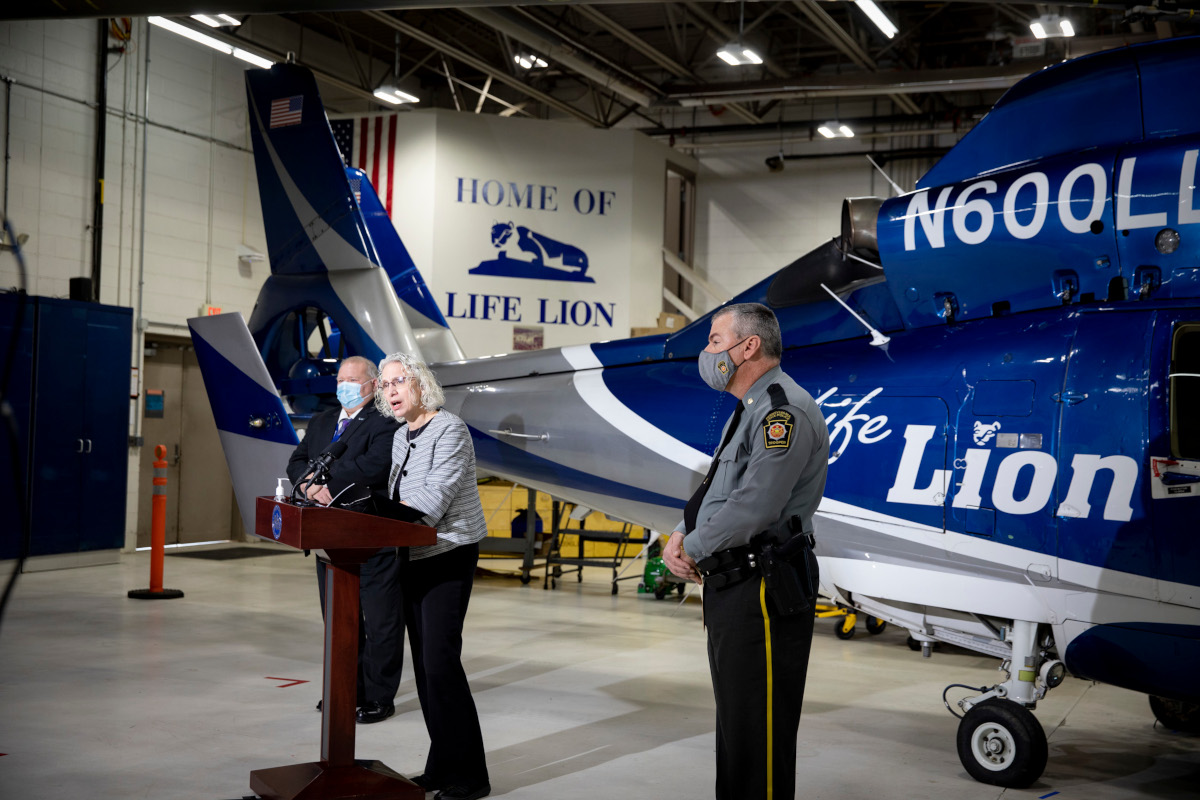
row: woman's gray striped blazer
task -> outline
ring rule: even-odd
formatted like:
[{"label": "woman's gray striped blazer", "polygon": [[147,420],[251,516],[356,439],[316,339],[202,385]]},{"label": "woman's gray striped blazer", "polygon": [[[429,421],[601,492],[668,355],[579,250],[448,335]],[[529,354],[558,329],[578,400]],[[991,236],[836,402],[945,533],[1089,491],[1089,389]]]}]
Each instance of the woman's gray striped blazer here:
[{"label": "woman's gray striped blazer", "polygon": [[403,421],[393,437],[392,466],[388,482],[389,496],[397,497],[410,506],[426,514],[425,523],[436,528],[438,541],[435,545],[410,547],[410,559],[416,560],[448,551],[454,547],[477,542],[486,536],[487,530],[477,485],[475,455],[469,429],[463,420],[443,408],[426,423],[427,428],[411,443],[407,440],[408,425]]}]

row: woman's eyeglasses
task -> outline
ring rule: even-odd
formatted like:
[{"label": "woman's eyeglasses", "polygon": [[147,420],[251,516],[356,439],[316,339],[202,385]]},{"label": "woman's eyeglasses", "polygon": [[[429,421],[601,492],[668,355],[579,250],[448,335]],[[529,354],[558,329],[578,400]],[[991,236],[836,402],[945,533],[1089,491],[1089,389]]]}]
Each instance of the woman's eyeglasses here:
[{"label": "woman's eyeglasses", "polygon": [[380,381],[379,385],[381,390],[385,392],[394,386],[397,390],[404,386],[408,379],[408,376],[402,376],[389,381]]}]

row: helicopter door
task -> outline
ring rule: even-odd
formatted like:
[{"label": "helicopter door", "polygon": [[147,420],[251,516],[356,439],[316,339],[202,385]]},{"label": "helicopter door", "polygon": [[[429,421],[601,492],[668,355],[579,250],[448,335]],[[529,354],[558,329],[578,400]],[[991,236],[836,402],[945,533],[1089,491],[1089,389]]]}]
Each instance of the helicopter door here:
[{"label": "helicopter door", "polygon": [[1114,313],[1080,313],[1076,334],[1070,350],[1063,389],[1055,397],[1061,409],[1057,503],[1059,572],[1061,579],[1095,586],[1095,567],[1107,569],[1100,588],[1147,597],[1155,591],[1145,576],[1153,575],[1156,552],[1148,514],[1149,490],[1144,475],[1147,436],[1146,391],[1150,379],[1150,343],[1154,314],[1149,312]]},{"label": "helicopter door", "polygon": [[1196,535],[1196,522],[1200,517],[1200,318],[1159,314],[1154,332],[1151,375],[1149,468],[1147,477],[1151,492],[1150,504],[1158,557],[1159,600],[1194,605],[1200,602],[1200,539]]}]

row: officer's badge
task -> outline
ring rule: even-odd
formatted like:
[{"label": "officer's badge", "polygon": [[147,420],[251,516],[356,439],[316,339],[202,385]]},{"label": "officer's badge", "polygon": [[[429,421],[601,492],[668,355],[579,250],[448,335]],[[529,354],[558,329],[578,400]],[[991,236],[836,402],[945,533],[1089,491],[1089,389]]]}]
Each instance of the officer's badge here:
[{"label": "officer's badge", "polygon": [[766,448],[789,448],[794,422],[794,416],[788,411],[780,409],[769,413],[763,423],[764,442]]}]

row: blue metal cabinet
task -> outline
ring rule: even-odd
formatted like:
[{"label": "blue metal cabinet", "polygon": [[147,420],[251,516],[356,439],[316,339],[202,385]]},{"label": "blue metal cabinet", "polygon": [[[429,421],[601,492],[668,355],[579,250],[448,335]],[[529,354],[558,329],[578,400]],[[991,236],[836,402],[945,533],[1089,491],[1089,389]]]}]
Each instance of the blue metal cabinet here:
[{"label": "blue metal cabinet", "polygon": [[[49,298],[31,298],[23,328],[31,328],[32,347],[24,348],[14,367],[26,376],[19,399],[27,409],[22,428],[22,461],[27,470],[29,556],[118,548],[124,544],[127,474],[128,394],[132,323],[131,309]],[[19,553],[20,531],[15,523],[0,530],[0,557],[11,558]],[[11,300],[0,307],[0,331],[6,324],[11,331],[15,303]],[[14,492],[10,479],[1,491]]]}]

